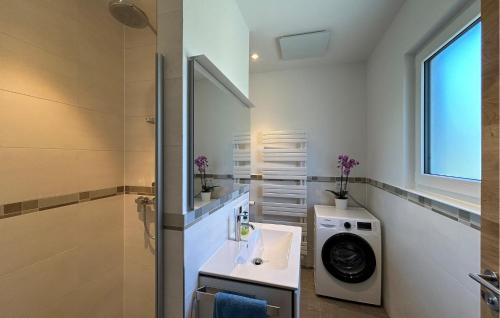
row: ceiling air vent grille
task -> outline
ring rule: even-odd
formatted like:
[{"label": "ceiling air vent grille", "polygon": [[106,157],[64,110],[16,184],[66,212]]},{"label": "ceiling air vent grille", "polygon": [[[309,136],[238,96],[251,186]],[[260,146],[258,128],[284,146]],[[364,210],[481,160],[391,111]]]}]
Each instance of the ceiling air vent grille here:
[{"label": "ceiling air vent grille", "polygon": [[330,39],[330,31],[324,30],[311,32],[282,36],[278,38],[281,54],[281,58],[285,60],[299,59],[317,57],[323,56],[327,52]]}]

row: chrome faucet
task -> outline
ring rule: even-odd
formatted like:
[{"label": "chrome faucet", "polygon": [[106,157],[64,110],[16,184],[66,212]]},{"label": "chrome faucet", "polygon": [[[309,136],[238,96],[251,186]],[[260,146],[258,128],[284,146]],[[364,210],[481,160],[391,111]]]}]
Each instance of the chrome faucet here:
[{"label": "chrome faucet", "polygon": [[156,202],[156,198],[155,197],[151,198],[144,196],[140,196],[135,199],[135,203],[137,204],[137,210],[138,212],[142,212],[143,214],[142,221],[143,219],[144,230],[146,234],[149,238],[154,240],[155,236],[154,235],[150,233],[149,227],[147,223],[147,207],[150,206],[155,207]]},{"label": "chrome faucet", "polygon": [[[248,220],[248,216],[246,217],[247,221],[243,222],[245,212],[241,212],[241,208],[240,207],[240,212],[236,215],[235,226],[235,241],[238,242],[242,241],[241,237],[241,229],[245,227],[250,228],[253,230],[255,229],[254,225],[250,224]],[[248,214],[248,212],[245,213]]]},{"label": "chrome faucet", "polygon": [[136,198],[135,203],[139,206],[137,207],[141,207],[141,208],[148,205],[155,205],[155,200],[157,199],[153,198],[155,197],[151,198],[144,196],[140,196]]}]

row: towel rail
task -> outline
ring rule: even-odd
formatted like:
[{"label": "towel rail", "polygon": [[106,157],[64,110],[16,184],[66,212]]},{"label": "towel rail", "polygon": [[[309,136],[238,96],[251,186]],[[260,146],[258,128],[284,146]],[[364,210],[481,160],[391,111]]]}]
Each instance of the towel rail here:
[{"label": "towel rail", "polygon": [[[196,301],[207,301],[214,302],[216,293],[224,291],[219,289],[211,287],[203,286],[196,290]],[[280,314],[280,307],[271,305],[267,305],[267,315],[270,317],[278,317]]]}]

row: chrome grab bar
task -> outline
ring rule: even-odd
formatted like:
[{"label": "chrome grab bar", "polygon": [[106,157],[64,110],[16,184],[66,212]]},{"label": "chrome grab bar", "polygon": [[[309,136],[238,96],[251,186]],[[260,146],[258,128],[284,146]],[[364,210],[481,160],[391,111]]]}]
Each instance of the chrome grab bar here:
[{"label": "chrome grab bar", "polygon": [[[198,288],[195,293],[195,297],[196,301],[207,301],[214,302],[216,293],[220,292],[224,292],[224,291],[216,288],[204,286],[201,286],[203,287]],[[278,317],[280,314],[280,307],[271,305],[267,305],[267,315],[270,317]]]}]

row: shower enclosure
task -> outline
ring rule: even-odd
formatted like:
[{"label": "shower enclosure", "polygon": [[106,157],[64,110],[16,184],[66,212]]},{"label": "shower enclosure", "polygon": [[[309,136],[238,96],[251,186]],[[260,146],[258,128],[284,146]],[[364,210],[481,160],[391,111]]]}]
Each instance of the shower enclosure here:
[{"label": "shower enclosure", "polygon": [[162,196],[155,198],[155,191],[161,191],[164,182],[154,176],[161,173],[162,153],[156,154],[155,148],[161,149],[162,134],[162,58],[156,58],[156,0],[23,0],[2,1],[0,16],[0,317],[10,318],[37,317],[104,317],[155,317],[155,310],[161,310],[161,304],[155,301],[155,280],[162,273],[156,271],[157,253],[161,247],[155,206],[162,206]]}]

